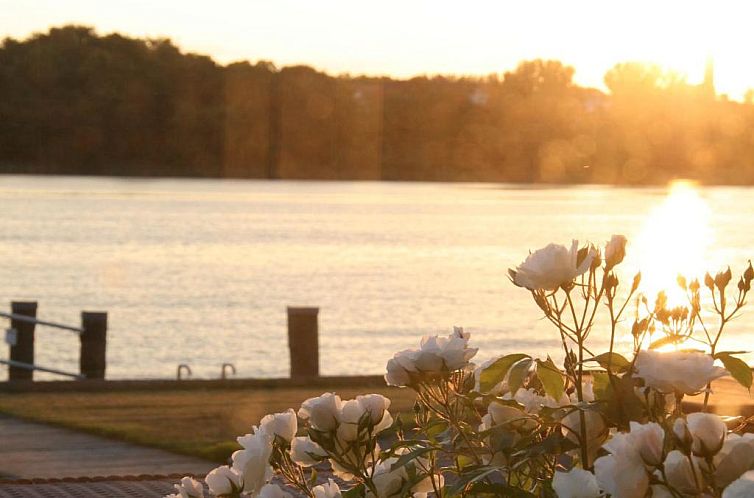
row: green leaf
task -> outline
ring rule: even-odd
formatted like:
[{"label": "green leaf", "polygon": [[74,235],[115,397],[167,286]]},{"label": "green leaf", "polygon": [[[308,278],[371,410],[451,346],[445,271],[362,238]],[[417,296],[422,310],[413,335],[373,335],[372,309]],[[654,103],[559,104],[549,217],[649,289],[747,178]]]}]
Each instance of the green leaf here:
[{"label": "green leaf", "polygon": [[391,465],[391,471],[392,471],[404,466],[411,461],[429,452],[438,450],[433,445],[428,447],[422,447],[413,450],[408,453],[401,455],[396,462]]},{"label": "green leaf", "polygon": [[500,469],[496,467],[482,466],[470,469],[459,477],[452,485],[446,487],[446,491],[445,495],[451,497],[461,494],[466,486],[471,483],[477,482],[495,473],[500,473]]},{"label": "green leaf", "polygon": [[611,381],[608,388],[608,402],[604,413],[607,415],[608,420],[613,422],[620,428],[624,428],[627,430],[631,421],[641,421],[646,417],[644,405],[641,400],[637,395],[635,390],[636,382],[634,378],[627,374],[625,374],[621,377],[614,375],[608,377]]},{"label": "green leaf", "polygon": [[744,387],[751,391],[752,381],[752,371],[748,364],[739,358],[732,356],[728,353],[719,353],[715,355],[715,359],[720,359],[724,366],[729,371],[736,381]]},{"label": "green leaf", "polygon": [[564,436],[561,431],[555,431],[540,441],[535,440],[525,446],[525,448],[516,455],[529,458],[539,457],[543,455],[560,455],[568,451],[578,447],[578,444]]},{"label": "green leaf", "polygon": [[584,361],[596,361],[599,365],[607,370],[608,368],[608,363],[610,366],[610,370],[619,372],[627,370],[630,366],[630,362],[626,358],[619,354],[606,352],[595,357]]},{"label": "green leaf", "polygon": [[537,358],[537,375],[541,382],[546,394],[547,394],[555,400],[558,401],[562,398],[565,388],[562,374],[549,356],[545,362]]},{"label": "green leaf", "polygon": [[601,400],[607,399],[610,394],[609,392],[610,384],[610,380],[607,372],[601,372],[595,371],[590,373],[592,377],[593,381],[593,389],[596,399]]},{"label": "green leaf", "polygon": [[503,356],[499,358],[481,372],[480,377],[480,392],[488,392],[504,379],[510,368],[516,363],[525,358],[530,358],[525,354],[517,353]]},{"label": "green leaf", "polygon": [[439,419],[432,422],[430,422],[426,428],[426,433],[428,437],[433,438],[437,437],[439,435],[444,432],[448,429],[448,423],[443,420]]},{"label": "green leaf", "polygon": [[365,488],[364,484],[360,484],[349,489],[344,491],[342,489],[341,494],[342,498],[362,498],[365,494]]},{"label": "green leaf", "polygon": [[311,487],[312,486],[316,485],[318,475],[315,467],[311,467],[311,475],[309,479],[309,483]]},{"label": "green leaf", "polygon": [[533,361],[527,357],[511,367],[508,381],[508,385],[510,392],[515,394],[519,388],[523,387],[523,382],[527,377]]},{"label": "green leaf", "polygon": [[740,350],[738,351],[724,351],[716,353],[714,357],[716,359],[720,357],[718,356],[725,355],[734,355],[747,354],[751,352],[752,351],[746,351]]},{"label": "green leaf", "polygon": [[457,458],[457,463],[460,468],[463,469],[474,464],[475,460],[470,456],[462,454],[459,454]]}]

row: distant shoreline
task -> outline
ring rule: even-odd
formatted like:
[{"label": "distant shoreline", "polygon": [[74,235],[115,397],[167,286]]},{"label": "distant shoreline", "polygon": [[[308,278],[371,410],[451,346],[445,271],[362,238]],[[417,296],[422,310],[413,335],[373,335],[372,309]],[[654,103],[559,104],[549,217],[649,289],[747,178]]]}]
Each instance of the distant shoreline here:
[{"label": "distant shoreline", "polygon": [[200,180],[268,182],[273,183],[284,182],[321,183],[375,183],[398,184],[468,184],[508,186],[515,189],[561,189],[590,187],[607,188],[647,188],[651,189],[664,188],[676,181],[689,181],[701,187],[747,187],[754,186],[754,182],[750,184],[734,183],[703,183],[696,180],[683,177],[672,178],[665,182],[627,184],[629,183],[561,183],[539,182],[522,182],[487,180],[447,180],[385,179],[334,179],[312,178],[258,178],[236,177],[182,176],[158,175],[108,174],[50,173],[0,171],[0,178],[11,177],[79,178],[129,180]]}]

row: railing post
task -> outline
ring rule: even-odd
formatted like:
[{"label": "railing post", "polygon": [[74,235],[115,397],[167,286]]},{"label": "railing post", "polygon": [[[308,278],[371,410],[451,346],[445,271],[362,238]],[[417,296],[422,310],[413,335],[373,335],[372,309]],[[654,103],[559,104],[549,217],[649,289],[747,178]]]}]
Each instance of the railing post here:
[{"label": "railing post", "polygon": [[318,308],[287,307],[287,311],[289,348],[290,352],[290,377],[317,377],[319,373],[318,328]]},{"label": "railing post", "polygon": [[[34,364],[34,354],[35,324],[11,319],[11,328],[16,329],[16,344],[10,347],[10,360],[22,362],[29,364]],[[35,318],[37,310],[37,302],[23,302],[15,301],[11,303],[11,313],[14,314],[30,316]],[[9,380],[33,380],[33,371],[13,366],[9,366]]]},{"label": "railing post", "polygon": [[80,337],[81,342],[80,357],[80,373],[87,379],[104,379],[106,367],[106,346],[107,324],[107,312],[89,312],[83,311],[81,314],[81,320],[83,332]]}]

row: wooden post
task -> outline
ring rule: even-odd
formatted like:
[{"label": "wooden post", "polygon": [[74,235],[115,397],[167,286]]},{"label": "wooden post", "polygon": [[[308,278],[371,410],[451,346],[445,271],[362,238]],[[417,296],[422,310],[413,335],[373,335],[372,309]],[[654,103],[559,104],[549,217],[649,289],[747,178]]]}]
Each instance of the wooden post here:
[{"label": "wooden post", "polygon": [[[10,347],[10,360],[18,361],[29,364],[34,364],[34,355],[35,323],[32,323],[11,319],[11,328],[16,330],[16,344]],[[11,303],[11,313],[36,318],[37,306],[37,302],[21,302],[15,301]],[[9,380],[33,380],[33,371],[18,367],[9,366]]]},{"label": "wooden post", "polygon": [[80,337],[81,342],[80,357],[80,373],[87,379],[104,379],[106,367],[106,346],[107,324],[107,312],[87,312],[85,311],[81,313],[82,326],[83,332]]},{"label": "wooden post", "polygon": [[288,307],[287,311],[289,348],[290,352],[290,377],[317,377],[319,373],[318,328],[318,308],[304,307]]}]

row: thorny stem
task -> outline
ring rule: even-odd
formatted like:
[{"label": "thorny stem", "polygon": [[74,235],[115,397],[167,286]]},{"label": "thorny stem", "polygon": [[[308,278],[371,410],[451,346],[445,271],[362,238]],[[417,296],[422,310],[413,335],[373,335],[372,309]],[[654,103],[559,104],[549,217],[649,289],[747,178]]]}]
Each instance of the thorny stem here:
[{"label": "thorny stem", "polygon": [[[576,388],[578,401],[583,403],[583,354],[584,350],[583,343],[583,336],[580,329],[577,329],[578,347],[578,366]],[[588,440],[584,410],[579,409],[581,451],[582,467],[587,470],[590,466],[588,458],[588,450],[587,446]],[[569,291],[566,291],[566,297],[574,320],[574,324],[578,327],[575,310]]]},{"label": "thorny stem", "polygon": [[694,480],[695,486],[699,487],[702,483],[702,481],[698,476],[694,462],[692,458],[691,454],[687,455],[687,456]]},{"label": "thorny stem", "polygon": [[[468,438],[456,417],[454,417],[447,398],[447,393],[444,393],[446,399],[442,399],[436,395],[428,387],[426,394],[420,391],[416,391],[427,407],[441,418],[446,421],[454,427],[468,447],[472,456],[477,464],[481,464],[482,461],[471,442]],[[439,410],[432,405],[432,400],[441,406],[445,411]]]},{"label": "thorny stem", "polygon": [[[565,355],[568,357],[569,353],[562,327],[561,328],[562,322],[561,316],[562,312],[557,313],[557,320],[558,330],[560,331],[562,343]],[[569,380],[572,380],[575,386],[577,384],[577,380],[575,377],[575,372],[571,371],[567,371],[570,369],[566,369],[566,374]],[[557,299],[554,295],[553,298],[556,308],[558,307],[557,303]]]},{"label": "thorny stem", "polygon": [[[710,353],[714,359],[717,345],[721,337],[722,332],[725,326],[743,306],[744,302],[743,300],[745,296],[739,295],[734,310],[726,316],[724,312],[725,306],[725,301],[722,295],[721,300],[722,304],[719,311],[715,305],[715,308],[718,312],[720,316],[720,324],[714,340],[710,344]],[[707,413],[709,399],[711,391],[711,382],[709,382],[706,387],[702,411]],[[712,292],[713,298],[714,300],[714,292]]]},{"label": "thorny stem", "polygon": [[278,450],[281,456],[281,460],[278,469],[283,477],[290,483],[297,488],[303,493],[311,498],[315,497],[307,482],[302,470],[299,466],[294,464],[288,452],[278,448]]}]

